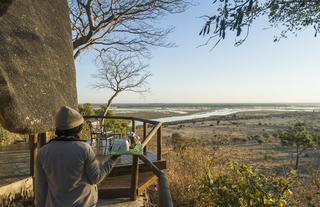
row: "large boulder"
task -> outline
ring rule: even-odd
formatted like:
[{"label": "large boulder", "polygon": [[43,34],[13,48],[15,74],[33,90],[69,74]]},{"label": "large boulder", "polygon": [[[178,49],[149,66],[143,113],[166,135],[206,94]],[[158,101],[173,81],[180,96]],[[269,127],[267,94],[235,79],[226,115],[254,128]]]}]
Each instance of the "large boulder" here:
[{"label": "large boulder", "polygon": [[0,3],[0,17],[6,13],[9,7],[12,3],[13,0],[1,0]]},{"label": "large boulder", "polygon": [[10,4],[0,5],[0,9],[4,11],[0,16],[0,124],[5,128],[12,132],[23,133],[39,133],[55,129],[55,114],[61,106],[67,105],[73,108],[77,108],[77,97],[71,31],[69,19],[67,0],[16,0],[12,1],[4,0]]}]

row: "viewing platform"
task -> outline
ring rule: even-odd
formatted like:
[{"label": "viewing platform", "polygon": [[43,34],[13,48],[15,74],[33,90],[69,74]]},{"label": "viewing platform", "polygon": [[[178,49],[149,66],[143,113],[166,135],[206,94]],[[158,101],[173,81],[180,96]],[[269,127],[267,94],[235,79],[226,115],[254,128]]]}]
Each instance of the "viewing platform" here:
[{"label": "viewing platform", "polygon": [[[159,122],[153,121],[132,117],[118,117],[86,116],[85,119],[89,120],[91,141],[92,144],[94,139],[97,143],[94,149],[98,160],[101,163],[109,159],[110,155],[104,150],[108,142],[108,139],[106,135],[106,131],[102,126],[102,119],[113,119],[131,121],[131,131],[141,137],[141,144],[143,148],[143,156],[131,155],[121,155],[116,165],[112,170],[108,177],[107,177],[98,185],[99,199],[114,198],[131,198],[131,200],[136,200],[137,196],[141,195],[148,187],[158,181],[160,175],[164,175],[162,171],[166,169],[166,160],[162,158],[162,124]],[[156,135],[156,154],[148,150],[149,142]],[[108,133],[122,137],[121,133],[115,132]],[[101,141],[100,138],[104,139],[104,145],[101,145]],[[137,126],[137,122],[141,122],[141,125]]]},{"label": "viewing platform", "polygon": [[[143,198],[140,197],[148,187],[157,183],[157,187],[159,195],[159,200],[160,206],[172,206],[172,201],[167,178],[164,172],[166,168],[166,160],[162,158],[162,124],[159,122],[130,117],[111,117],[92,116],[88,117],[84,117],[88,123],[93,120],[112,119],[131,121],[130,127],[132,131],[140,137],[141,145],[143,149],[143,155],[121,155],[118,159],[116,164],[109,175],[98,185],[99,201],[98,206],[138,206],[143,202]],[[3,161],[2,165],[8,164],[8,169],[2,172],[3,183],[0,187],[4,193],[9,192],[8,189],[14,193],[19,193],[21,189],[26,188],[26,182],[28,186],[26,190],[33,190],[33,182],[36,165],[35,161],[38,149],[42,147],[47,142],[45,133],[29,136],[29,151],[25,149],[19,153],[17,151],[0,154],[7,160],[9,157],[10,162]],[[102,163],[109,159],[111,155],[105,151],[101,150],[101,145],[97,144],[93,148],[96,154],[97,160]],[[9,165],[14,159],[20,167],[17,172],[10,173],[10,175],[4,176],[9,170]],[[99,143],[99,135],[105,135],[103,130],[99,132],[90,130],[90,138],[96,139],[96,143]],[[137,127],[136,122],[141,122]],[[115,136],[120,133],[114,132]],[[150,151],[149,147],[153,148]],[[122,139],[127,138],[123,136]],[[28,168],[30,169],[28,174]]]}]

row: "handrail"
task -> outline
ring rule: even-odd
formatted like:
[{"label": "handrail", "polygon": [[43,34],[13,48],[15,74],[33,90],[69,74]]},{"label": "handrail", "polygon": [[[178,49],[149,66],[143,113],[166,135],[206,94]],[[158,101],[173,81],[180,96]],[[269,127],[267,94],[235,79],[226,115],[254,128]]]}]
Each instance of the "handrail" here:
[{"label": "handrail", "polygon": [[141,144],[143,146],[141,147],[145,147],[147,143],[148,143],[155,134],[159,128],[160,128],[162,124],[160,123],[157,124],[157,125],[153,127],[153,128],[149,133],[144,139]]},{"label": "handrail", "polygon": [[[132,172],[131,183],[130,196],[132,200],[136,199],[137,195],[139,168],[139,158],[143,160],[143,162],[151,168],[154,173],[159,179],[160,186],[159,191],[159,196],[160,206],[165,207],[169,207],[173,206],[172,204],[172,200],[169,187],[168,182],[166,175],[162,172],[150,161],[146,157],[142,156],[133,156],[132,165]],[[157,160],[161,160],[162,154],[161,146],[162,144],[162,123],[160,122],[148,120],[140,118],[133,117],[111,116],[84,116],[85,119],[119,119],[128,120],[132,121],[132,131],[135,132],[136,130],[136,121],[143,122],[143,139],[141,145],[146,153],[146,146],[154,135],[157,134]],[[147,134],[147,124],[152,124],[153,126],[150,132]]]},{"label": "handrail", "polygon": [[119,119],[130,120],[134,120],[142,122],[144,122],[152,124],[156,124],[160,123],[160,122],[144,119],[143,118],[131,117],[115,116],[82,116],[86,119],[94,118],[109,119]]},{"label": "handrail", "polygon": [[147,165],[151,168],[153,172],[159,179],[159,196],[160,206],[163,207],[173,207],[173,204],[169,186],[167,178],[167,176],[162,172],[149,160],[144,156],[143,155],[139,155],[139,158]]}]

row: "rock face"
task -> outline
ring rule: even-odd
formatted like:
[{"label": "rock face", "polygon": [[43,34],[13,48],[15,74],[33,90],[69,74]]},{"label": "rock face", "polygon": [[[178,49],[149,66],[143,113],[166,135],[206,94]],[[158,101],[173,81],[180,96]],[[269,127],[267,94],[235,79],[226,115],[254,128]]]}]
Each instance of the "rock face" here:
[{"label": "rock face", "polygon": [[41,133],[55,128],[55,115],[61,106],[66,105],[76,109],[77,105],[77,97],[75,71],[72,42],[67,0],[13,0],[7,10],[0,18],[0,122],[2,126],[10,131],[20,133]]},{"label": "rock face", "polygon": [[0,17],[6,13],[9,7],[12,3],[13,0],[1,0],[0,3]]}]

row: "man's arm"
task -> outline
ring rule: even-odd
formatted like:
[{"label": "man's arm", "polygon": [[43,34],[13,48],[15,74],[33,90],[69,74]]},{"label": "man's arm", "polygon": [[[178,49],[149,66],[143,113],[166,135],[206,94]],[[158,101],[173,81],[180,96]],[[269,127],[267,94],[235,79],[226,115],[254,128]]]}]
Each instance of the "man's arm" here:
[{"label": "man's arm", "polygon": [[116,163],[116,161],[119,156],[110,156],[112,157],[100,166],[93,151],[91,147],[89,147],[89,149],[87,153],[87,158],[85,162],[85,170],[88,177],[92,185],[93,184],[97,184],[101,182],[107,175],[109,175],[112,169]]},{"label": "man's arm", "polygon": [[36,169],[35,188],[35,205],[38,207],[43,207],[45,206],[48,189],[47,180],[41,164],[40,157],[40,155],[41,157],[40,152],[37,157],[36,164]]}]

